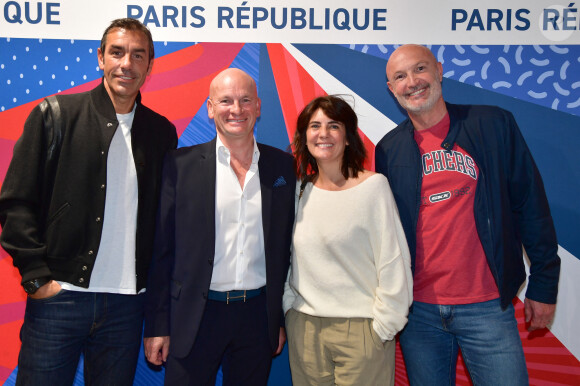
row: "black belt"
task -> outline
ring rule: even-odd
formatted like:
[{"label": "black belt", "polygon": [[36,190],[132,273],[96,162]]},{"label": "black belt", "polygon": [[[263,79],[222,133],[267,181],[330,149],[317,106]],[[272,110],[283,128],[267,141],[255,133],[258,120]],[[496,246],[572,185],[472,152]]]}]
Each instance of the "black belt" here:
[{"label": "black belt", "polygon": [[210,300],[226,302],[226,303],[240,301],[246,302],[246,300],[257,296],[265,292],[265,286],[257,289],[247,290],[238,290],[222,292],[218,291],[209,290],[208,297]]}]

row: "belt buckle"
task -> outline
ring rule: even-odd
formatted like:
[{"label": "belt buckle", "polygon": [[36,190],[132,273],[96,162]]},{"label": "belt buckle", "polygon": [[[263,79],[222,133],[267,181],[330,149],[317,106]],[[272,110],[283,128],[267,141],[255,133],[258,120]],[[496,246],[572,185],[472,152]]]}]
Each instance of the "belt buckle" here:
[{"label": "belt buckle", "polygon": [[228,291],[226,294],[226,304],[229,304],[230,299],[236,299],[243,298],[243,301],[245,304],[246,300],[246,290],[244,290],[243,293],[243,295],[230,297],[230,292],[232,291]]}]

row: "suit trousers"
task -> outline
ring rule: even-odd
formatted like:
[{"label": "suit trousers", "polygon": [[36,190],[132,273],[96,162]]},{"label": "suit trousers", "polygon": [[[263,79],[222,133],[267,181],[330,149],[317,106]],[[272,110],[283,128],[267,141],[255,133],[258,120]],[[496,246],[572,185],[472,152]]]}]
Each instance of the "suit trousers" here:
[{"label": "suit trousers", "polygon": [[353,385],[393,385],[395,368],[395,340],[383,342],[372,327],[372,319],[364,318],[350,318],[318,317],[309,315],[290,309],[286,316],[286,320],[290,363],[293,385],[297,386],[308,385],[336,385],[340,386]]},{"label": "suit trousers", "polygon": [[[223,385],[254,386],[267,385],[268,378],[273,354],[268,335],[268,325],[266,303],[266,292],[245,301],[227,302],[208,300],[204,312],[196,338],[190,353],[185,358],[177,358],[171,355],[171,349],[166,366],[165,385],[201,385],[214,386],[220,365],[222,366],[223,380]],[[179,339],[179,336],[171,336],[171,340]]]}]

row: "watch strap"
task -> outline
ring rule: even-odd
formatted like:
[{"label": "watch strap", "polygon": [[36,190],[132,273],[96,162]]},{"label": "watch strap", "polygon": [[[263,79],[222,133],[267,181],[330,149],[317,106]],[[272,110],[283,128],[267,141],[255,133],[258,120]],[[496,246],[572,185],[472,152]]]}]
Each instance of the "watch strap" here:
[{"label": "watch strap", "polygon": [[51,279],[48,277],[42,277],[40,278],[34,279],[23,283],[23,287],[24,289],[27,294],[34,294],[39,288],[48,283]]}]

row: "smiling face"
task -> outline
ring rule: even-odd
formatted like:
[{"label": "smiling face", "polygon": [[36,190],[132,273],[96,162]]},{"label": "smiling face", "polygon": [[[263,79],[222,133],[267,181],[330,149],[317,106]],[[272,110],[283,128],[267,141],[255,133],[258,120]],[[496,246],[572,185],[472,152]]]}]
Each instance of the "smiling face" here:
[{"label": "smiling face", "polygon": [[309,122],[306,132],[306,143],[308,150],[319,166],[324,163],[336,163],[340,168],[345,149],[348,144],[346,137],[346,129],[344,124],[326,116],[322,109],[318,109],[312,116]]},{"label": "smiling face", "polygon": [[208,114],[209,118],[214,120],[217,132],[221,140],[225,143],[232,140],[248,140],[253,137],[253,130],[257,119],[260,115],[261,101],[258,96],[255,82],[251,77],[241,70],[235,69],[227,69],[218,75],[212,82],[210,86],[210,97],[207,102]]},{"label": "smiling face", "polygon": [[140,31],[115,28],[107,34],[104,52],[99,47],[98,54],[99,67],[104,73],[104,84],[113,102],[117,113],[125,113],[130,112],[140,89],[151,71],[153,62],[150,58],[149,51],[149,43],[147,37]]},{"label": "smiling face", "polygon": [[444,107],[441,85],[442,75],[442,66],[436,60],[432,53],[425,47],[417,45],[407,45],[398,48],[391,56],[388,61],[386,69],[388,81],[388,87],[397,99],[401,106],[411,114],[419,115],[424,113],[431,114]]}]

